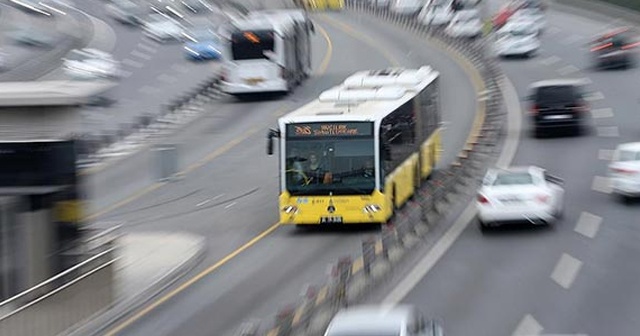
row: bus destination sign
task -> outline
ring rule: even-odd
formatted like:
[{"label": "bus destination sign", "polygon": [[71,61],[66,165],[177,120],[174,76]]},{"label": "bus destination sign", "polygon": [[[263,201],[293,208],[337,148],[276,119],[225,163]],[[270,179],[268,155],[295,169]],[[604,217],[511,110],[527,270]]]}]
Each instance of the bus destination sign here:
[{"label": "bus destination sign", "polygon": [[293,124],[287,125],[287,133],[288,137],[299,138],[303,138],[307,137],[311,138],[316,137],[345,136],[372,136],[372,124],[368,122],[347,122],[345,123],[315,123]]}]

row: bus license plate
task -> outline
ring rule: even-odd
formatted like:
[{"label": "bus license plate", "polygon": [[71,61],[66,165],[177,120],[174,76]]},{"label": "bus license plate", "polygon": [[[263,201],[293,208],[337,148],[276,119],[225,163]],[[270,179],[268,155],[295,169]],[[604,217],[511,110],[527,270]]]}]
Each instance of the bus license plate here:
[{"label": "bus license plate", "polygon": [[333,216],[331,217],[321,217],[320,223],[323,224],[341,224],[343,221],[342,217]]},{"label": "bus license plate", "polygon": [[249,78],[245,80],[247,84],[251,85],[255,85],[264,81],[264,79],[260,78]]}]

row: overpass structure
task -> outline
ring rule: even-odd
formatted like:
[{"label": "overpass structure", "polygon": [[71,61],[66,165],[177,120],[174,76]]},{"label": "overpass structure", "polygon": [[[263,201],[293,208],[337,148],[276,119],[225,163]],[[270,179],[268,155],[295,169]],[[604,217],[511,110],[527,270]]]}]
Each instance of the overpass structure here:
[{"label": "overpass structure", "polygon": [[[22,335],[33,334],[35,325],[31,321],[39,316],[56,316],[55,311],[72,300],[95,292],[92,283],[104,290],[110,279],[111,252],[104,248],[105,241],[91,239],[91,246],[87,245],[87,236],[96,234],[85,229],[82,183],[76,168],[78,145],[76,138],[82,131],[82,108],[94,102],[111,89],[116,83],[105,81],[41,81],[37,82],[0,82],[0,186],[0,334]],[[71,319],[62,317],[58,324],[62,328],[66,328],[110,304],[111,295],[107,291],[102,300]]]}]

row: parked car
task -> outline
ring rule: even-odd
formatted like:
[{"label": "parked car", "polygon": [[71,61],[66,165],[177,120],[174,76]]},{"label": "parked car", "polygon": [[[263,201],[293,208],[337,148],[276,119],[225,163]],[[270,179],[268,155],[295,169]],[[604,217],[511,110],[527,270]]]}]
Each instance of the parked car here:
[{"label": "parked car", "polygon": [[432,320],[426,320],[420,312],[415,307],[408,305],[402,305],[393,307],[369,305],[371,306],[356,306],[339,311],[332,319],[324,335],[325,336],[396,336],[444,336],[442,327],[439,323]]},{"label": "parked car", "polygon": [[120,65],[110,54],[100,50],[92,48],[86,48],[84,49],[76,49],[71,51],[68,56],[64,59],[63,66],[64,71],[71,77],[75,79],[87,80],[88,79],[117,79],[120,75]]},{"label": "parked car", "polygon": [[478,10],[473,9],[469,10],[461,10],[456,13],[449,24],[445,29],[445,32],[452,37],[463,37],[474,38],[481,37],[483,32],[482,31],[483,25]]},{"label": "parked car", "polygon": [[555,79],[551,80],[540,81],[532,84],[529,89],[531,94],[528,96],[530,117],[534,134],[537,137],[544,135],[548,132],[554,130],[569,130],[579,134],[583,133],[589,128],[590,108],[587,102],[587,94],[584,90],[584,81],[575,79]]},{"label": "parked car", "polygon": [[476,203],[478,211],[477,218],[480,229],[484,230],[489,227],[515,223],[525,223],[537,225],[547,225],[555,223],[563,215],[564,197],[563,180],[548,173],[545,169],[534,166],[518,166],[504,169],[491,169],[486,173],[479,191]]},{"label": "parked car", "polygon": [[611,161],[608,167],[612,193],[620,196],[623,200],[627,201],[633,198],[640,197],[640,142],[632,142],[618,145],[615,151]]},{"label": "parked car", "polygon": [[518,21],[510,22],[502,28],[496,32],[496,39],[495,44],[496,54],[501,57],[518,56],[532,57],[537,53],[541,45],[538,35],[538,31],[532,26],[531,22],[522,20]]}]

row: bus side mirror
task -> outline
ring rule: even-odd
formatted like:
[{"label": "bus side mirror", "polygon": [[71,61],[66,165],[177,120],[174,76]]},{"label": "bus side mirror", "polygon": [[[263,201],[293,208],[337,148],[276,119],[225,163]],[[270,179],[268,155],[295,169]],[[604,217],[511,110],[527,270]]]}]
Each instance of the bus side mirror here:
[{"label": "bus side mirror", "polygon": [[269,156],[273,155],[274,151],[274,142],[273,138],[275,137],[279,137],[280,135],[279,131],[274,129],[270,129],[267,138],[267,153]]}]

